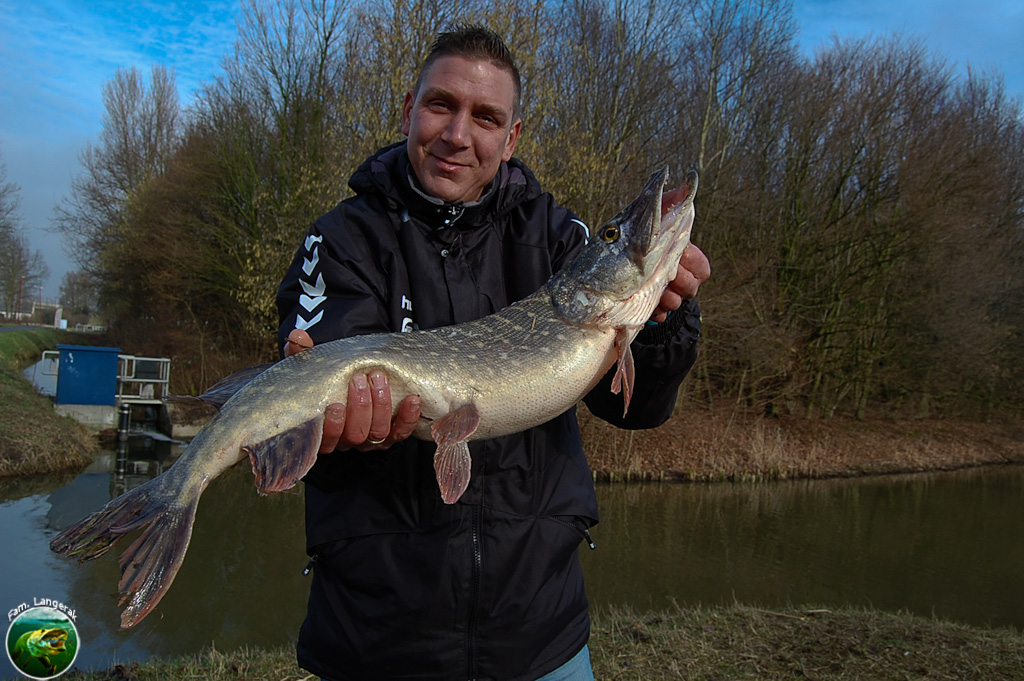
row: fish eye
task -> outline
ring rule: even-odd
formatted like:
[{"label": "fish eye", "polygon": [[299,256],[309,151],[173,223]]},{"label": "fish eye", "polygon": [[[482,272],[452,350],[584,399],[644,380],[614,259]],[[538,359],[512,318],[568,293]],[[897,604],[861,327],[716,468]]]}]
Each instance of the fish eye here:
[{"label": "fish eye", "polygon": [[618,240],[621,234],[619,227],[614,224],[610,224],[602,228],[600,235],[603,240],[608,243],[613,243]]}]

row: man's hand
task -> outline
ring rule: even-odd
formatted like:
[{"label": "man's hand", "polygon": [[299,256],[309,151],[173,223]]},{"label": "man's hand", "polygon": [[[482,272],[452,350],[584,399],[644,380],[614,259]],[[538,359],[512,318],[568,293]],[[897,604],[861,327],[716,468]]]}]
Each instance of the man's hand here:
[{"label": "man's hand", "polygon": [[[368,374],[355,374],[349,383],[347,404],[335,403],[328,406],[325,411],[324,431],[319,453],[326,453],[337,450],[356,449],[360,451],[383,450],[408,437],[412,434],[420,415],[420,398],[416,395],[407,396],[400,405],[398,411],[392,420],[392,399],[386,375],[381,371],[372,371]],[[307,332],[296,329],[289,334],[284,350],[287,357],[314,345]]]},{"label": "man's hand", "polygon": [[664,322],[669,312],[678,309],[684,300],[694,298],[697,294],[700,285],[710,277],[711,267],[707,258],[697,246],[690,244],[682,253],[675,278],[669,283],[652,315],[651,320],[657,322]]}]

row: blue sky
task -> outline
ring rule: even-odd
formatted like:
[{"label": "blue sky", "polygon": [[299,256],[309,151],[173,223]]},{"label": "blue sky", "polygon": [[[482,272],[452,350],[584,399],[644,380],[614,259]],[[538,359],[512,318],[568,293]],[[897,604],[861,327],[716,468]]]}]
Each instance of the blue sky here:
[{"label": "blue sky", "polygon": [[[72,178],[80,173],[78,155],[88,142],[96,142],[102,123],[101,89],[119,67],[137,66],[145,75],[158,62],[174,69],[182,104],[187,106],[198,87],[219,73],[222,57],[231,54],[236,34],[237,0],[167,1],[0,0],[0,153],[7,169],[7,180],[20,186],[20,212],[33,248],[41,251],[52,273],[42,295],[56,298],[62,275],[72,267],[61,248],[59,236],[48,231],[55,204],[68,194]],[[953,67],[1003,73],[1011,96],[1024,96],[1024,0],[934,0],[795,0],[794,5],[801,49],[809,55],[834,33],[842,37],[880,36],[896,33],[922,38],[932,55],[947,59]]]}]

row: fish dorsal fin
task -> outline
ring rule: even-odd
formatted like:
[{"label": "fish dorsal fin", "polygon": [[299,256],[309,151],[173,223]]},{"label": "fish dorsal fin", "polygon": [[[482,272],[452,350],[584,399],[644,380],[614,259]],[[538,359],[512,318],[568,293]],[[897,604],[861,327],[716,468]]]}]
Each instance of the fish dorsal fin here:
[{"label": "fish dorsal fin", "polygon": [[466,440],[474,433],[479,425],[480,415],[475,405],[469,403],[456,408],[435,421],[430,429],[437,446],[434,458],[435,473],[443,501],[447,504],[454,504],[462,495],[468,486],[471,472],[471,458]]},{"label": "fish dorsal fin", "polygon": [[259,375],[277,363],[273,362],[247,367],[231,374],[222,379],[209,388],[202,394],[196,397],[184,395],[170,395],[163,399],[168,402],[185,403],[197,401],[214,406],[218,410],[234,395]]},{"label": "fish dorsal fin", "polygon": [[618,356],[617,368],[611,386],[612,393],[617,394],[622,393],[624,402],[623,417],[627,413],[631,399],[635,377],[635,370],[630,346],[629,331],[627,327],[619,327],[616,332],[615,345]]},{"label": "fish dorsal fin", "polygon": [[283,491],[292,487],[305,475],[315,462],[322,438],[324,415],[321,413],[316,417],[261,442],[241,447],[249,456],[258,491],[262,495]]}]

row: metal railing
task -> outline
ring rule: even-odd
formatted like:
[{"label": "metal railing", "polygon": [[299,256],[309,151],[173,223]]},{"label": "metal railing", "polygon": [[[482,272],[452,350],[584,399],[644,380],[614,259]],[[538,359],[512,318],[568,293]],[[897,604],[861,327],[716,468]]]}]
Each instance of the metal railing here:
[{"label": "metal railing", "polygon": [[170,358],[137,357],[132,355],[118,355],[118,377],[117,399],[119,403],[159,404],[168,393]]}]

